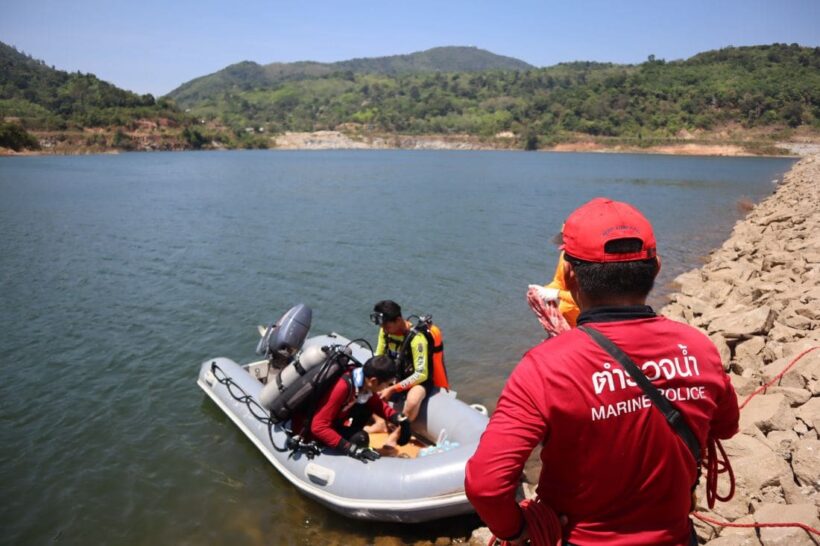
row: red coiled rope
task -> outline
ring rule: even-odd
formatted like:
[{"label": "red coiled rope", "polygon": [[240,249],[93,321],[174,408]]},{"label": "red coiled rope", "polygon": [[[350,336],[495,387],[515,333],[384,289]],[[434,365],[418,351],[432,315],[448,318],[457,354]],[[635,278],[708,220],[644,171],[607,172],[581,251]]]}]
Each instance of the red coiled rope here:
[{"label": "red coiled rope", "polygon": [[[709,509],[713,508],[716,500],[726,502],[734,496],[735,490],[735,477],[728,457],[722,445],[719,440],[713,438],[709,438],[707,444],[706,475],[706,490],[707,502]],[[725,495],[718,494],[718,483],[719,474],[728,473],[730,486],[729,492]],[[717,455],[719,450],[721,458],[719,459]]]},{"label": "red coiled rope", "polygon": [[[707,446],[706,475],[706,491],[708,508],[713,508],[716,500],[723,502],[730,500],[733,496],[735,491],[735,478],[727,455],[721,443],[717,440],[709,438]],[[774,527],[796,527],[820,536],[820,531],[802,523],[797,522],[789,523],[751,523],[743,524],[739,523],[723,522],[710,518],[699,512],[693,512],[693,516],[703,521],[717,526],[726,527],[751,528]],[[746,398],[738,407],[741,411],[755,395],[765,391],[770,386],[781,379],[801,358],[812,351],[820,348],[820,346],[814,346],[800,353],[779,373],[770,381],[757,389]],[[717,492],[717,482],[719,475],[724,473],[729,473],[730,490],[724,497]],[[716,456],[719,449],[721,460]]]},{"label": "red coiled rope", "polygon": [[[531,546],[559,546],[562,541],[562,533],[561,524],[557,515],[554,510],[536,498],[532,500],[528,499],[523,500],[520,505],[526,524],[526,528]],[[496,537],[492,536],[487,546],[507,546],[511,543],[505,540],[501,540]]]}]

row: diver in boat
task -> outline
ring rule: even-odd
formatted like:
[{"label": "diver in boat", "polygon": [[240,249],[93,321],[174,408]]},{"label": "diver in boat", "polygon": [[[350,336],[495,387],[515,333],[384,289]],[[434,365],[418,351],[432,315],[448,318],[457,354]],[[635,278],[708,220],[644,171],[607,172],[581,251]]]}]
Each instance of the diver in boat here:
[{"label": "diver in boat", "polygon": [[384,300],[375,304],[371,318],[374,324],[381,326],[375,355],[389,355],[397,362],[399,382],[380,392],[379,396],[385,400],[389,400],[399,392],[404,400],[402,411],[411,422],[417,418],[422,401],[432,392],[433,388],[449,388],[444,360],[441,330],[427,317],[421,317],[418,324],[414,326],[402,316],[401,306],[392,300]]},{"label": "diver in boat", "polygon": [[352,457],[365,461],[378,459],[380,454],[369,447],[369,435],[363,429],[372,415],[377,415],[396,425],[400,431],[398,442],[402,446],[410,440],[410,424],[404,415],[397,412],[379,397],[376,393],[390,387],[396,381],[396,364],[387,356],[373,356],[360,368],[355,368],[341,376],[332,387],[324,394],[310,414],[311,409],[305,414],[295,415],[293,421],[293,431],[313,439],[329,447],[340,449]]}]

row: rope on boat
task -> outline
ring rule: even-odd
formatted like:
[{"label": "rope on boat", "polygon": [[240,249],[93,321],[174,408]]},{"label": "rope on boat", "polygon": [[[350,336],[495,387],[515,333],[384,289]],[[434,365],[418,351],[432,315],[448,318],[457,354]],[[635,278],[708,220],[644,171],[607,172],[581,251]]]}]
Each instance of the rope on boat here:
[{"label": "rope on boat", "polygon": [[[226,387],[227,392],[238,402],[243,403],[247,406],[251,415],[267,427],[269,439],[271,444],[275,450],[281,453],[289,451],[295,451],[287,439],[283,447],[277,446],[273,438],[273,428],[274,424],[269,414],[253,397],[249,395],[230,377],[214,362],[211,365],[211,371],[218,382]],[[284,429],[290,440],[293,436],[291,431]],[[312,458],[310,450],[307,455]],[[237,395],[236,391],[242,394]]]}]

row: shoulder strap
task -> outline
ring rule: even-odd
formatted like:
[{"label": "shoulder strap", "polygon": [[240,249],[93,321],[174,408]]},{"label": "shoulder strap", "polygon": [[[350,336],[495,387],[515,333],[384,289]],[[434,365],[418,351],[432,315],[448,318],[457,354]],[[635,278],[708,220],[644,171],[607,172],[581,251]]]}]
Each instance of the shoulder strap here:
[{"label": "shoulder strap", "polygon": [[661,412],[671,427],[685,443],[694,457],[697,464],[701,465],[701,452],[700,445],[691,429],[685,421],[682,416],[649,380],[636,364],[614,343],[607,337],[599,331],[587,326],[579,326],[578,329],[589,335],[592,339],[616,360],[624,368],[652,402]]}]

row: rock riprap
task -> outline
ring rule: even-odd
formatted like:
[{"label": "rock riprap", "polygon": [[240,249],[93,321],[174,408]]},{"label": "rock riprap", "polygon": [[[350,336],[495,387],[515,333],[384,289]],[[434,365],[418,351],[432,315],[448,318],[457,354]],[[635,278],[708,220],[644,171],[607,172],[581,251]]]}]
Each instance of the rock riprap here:
[{"label": "rock riprap", "polygon": [[[810,350],[774,384],[750,400],[741,412],[740,434],[724,443],[736,475],[737,490],[731,502],[717,503],[712,511],[707,510],[703,483],[699,491],[699,510],[714,518],[741,523],[773,523],[796,522],[820,528],[820,350],[810,349],[820,346],[820,202],[820,156],[816,155],[801,159],[786,176],[773,195],[754,207],[745,219],[737,223],[730,238],[712,254],[705,266],[680,275],[675,281],[680,287],[660,313],[701,328],[716,344],[741,402],[763,385],[773,380],[803,352]],[[761,546],[819,544],[820,539],[800,529],[788,528],[743,529],[714,526],[695,520],[700,540],[710,546]]]}]

